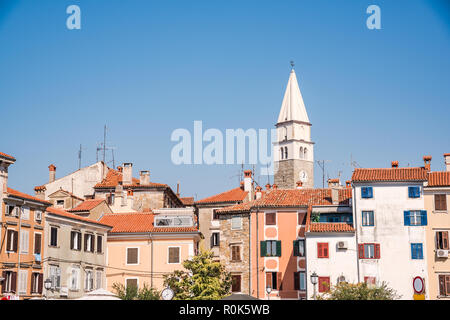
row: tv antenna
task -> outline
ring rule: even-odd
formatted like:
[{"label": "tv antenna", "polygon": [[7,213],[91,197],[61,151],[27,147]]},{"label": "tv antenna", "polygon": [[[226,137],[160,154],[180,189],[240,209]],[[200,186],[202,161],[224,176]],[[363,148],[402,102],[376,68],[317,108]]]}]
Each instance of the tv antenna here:
[{"label": "tv antenna", "polygon": [[325,163],[328,163],[332,161],[330,160],[316,160],[316,161],[322,170],[323,181],[323,185],[322,188],[324,188],[325,176]]},{"label": "tv antenna", "polygon": [[[113,168],[115,168],[115,165],[114,150],[117,149],[117,148],[113,146],[107,146],[106,143],[106,137],[107,127],[105,124],[104,129],[104,138],[102,143],[98,143],[97,145],[96,152],[96,162],[100,161],[98,159],[99,151],[102,151],[103,155],[103,162],[106,164],[113,162]],[[106,159],[106,152],[107,150],[111,150],[112,154],[112,160],[111,160],[107,162]]]},{"label": "tv antenna", "polygon": [[83,149],[81,144],[80,143],[80,148],[78,152],[78,159],[79,169],[81,169],[81,164],[82,154],[82,150],[86,150],[87,149]]}]

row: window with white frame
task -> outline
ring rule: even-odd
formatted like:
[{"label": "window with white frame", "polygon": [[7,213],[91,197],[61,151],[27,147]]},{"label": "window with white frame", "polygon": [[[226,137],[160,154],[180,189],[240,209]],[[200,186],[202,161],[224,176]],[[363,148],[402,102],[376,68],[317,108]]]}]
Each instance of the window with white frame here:
[{"label": "window with white frame", "polygon": [[242,217],[240,216],[233,216],[232,218],[231,225],[231,229],[234,230],[238,230],[242,229]]},{"label": "window with white frame", "polygon": [[72,267],[70,281],[70,289],[73,290],[78,290],[79,288],[79,281],[80,271],[79,267]]},{"label": "window with white frame", "polygon": [[94,288],[94,273],[92,269],[86,269],[85,272],[85,280],[84,287],[85,291],[92,291]]},{"label": "window with white frame", "polygon": [[40,222],[42,219],[42,211],[38,210],[35,210],[35,215],[34,213],[35,219],[35,221]]},{"label": "window with white frame", "polygon": [[61,288],[61,270],[58,266],[50,265],[49,270],[49,277],[51,281],[51,288],[55,290],[56,289],[57,290]]},{"label": "window with white frame", "polygon": [[168,250],[168,263],[171,264],[175,264],[180,263],[180,247],[169,247]]},{"label": "window with white frame", "polygon": [[102,288],[102,284],[103,272],[102,270],[96,270],[96,289],[100,289]]}]

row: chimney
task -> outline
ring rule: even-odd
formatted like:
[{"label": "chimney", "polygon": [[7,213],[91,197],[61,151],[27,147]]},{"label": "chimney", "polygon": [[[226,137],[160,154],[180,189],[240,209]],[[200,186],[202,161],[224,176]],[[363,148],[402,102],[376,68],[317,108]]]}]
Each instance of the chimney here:
[{"label": "chimney", "polygon": [[262,192],[262,188],[259,186],[257,186],[256,189],[256,199],[261,199],[262,194],[261,190]]},{"label": "chimney", "polygon": [[115,203],[119,204],[124,205],[124,194],[123,187],[122,183],[118,183],[115,188],[114,197],[115,195]]},{"label": "chimney", "polygon": [[45,200],[45,193],[46,187],[44,186],[37,186],[34,188],[35,192],[35,197],[36,197],[42,200]]},{"label": "chimney", "polygon": [[271,185],[269,183],[265,185],[266,189],[266,190],[270,190],[271,189]]},{"label": "chimney", "polygon": [[244,189],[244,181],[241,181],[240,183],[240,187],[243,191]]},{"label": "chimney", "polygon": [[148,171],[140,171],[140,185],[149,185],[150,183],[150,172]]},{"label": "chimney", "polygon": [[123,166],[123,177],[122,182],[123,180],[123,185],[127,185],[132,184],[132,163],[124,163]]},{"label": "chimney", "polygon": [[122,166],[118,166],[117,169],[117,171],[122,173],[123,171],[123,167]]},{"label": "chimney", "polygon": [[49,183],[51,183],[55,181],[56,171],[56,166],[52,164],[48,166],[49,170]]},{"label": "chimney", "polygon": [[449,172],[450,170],[450,153],[445,153],[444,156],[446,168],[446,171]]},{"label": "chimney", "polygon": [[278,186],[275,184],[273,184],[272,188],[273,186],[273,190],[277,190]]},{"label": "chimney", "polygon": [[431,164],[432,156],[423,156],[424,166],[427,171],[430,171],[431,169]]},{"label": "chimney", "polygon": [[177,197],[180,197],[179,188],[180,183],[178,180],[177,185],[177,194],[176,192]]},{"label": "chimney", "polygon": [[300,189],[302,188],[302,182],[301,181],[297,181],[296,183],[297,187],[295,188]]},{"label": "chimney", "polygon": [[397,161],[392,161],[391,163],[391,167],[394,168],[398,168],[399,164],[399,162]]},{"label": "chimney", "polygon": [[252,186],[252,171],[250,170],[245,170],[244,173],[244,190],[248,192],[251,192]]},{"label": "chimney", "polygon": [[346,188],[351,188],[351,180],[347,180],[346,183]]},{"label": "chimney", "polygon": [[339,204],[339,189],[335,187],[333,187],[332,186],[331,191],[332,204],[336,205]]},{"label": "chimney", "polygon": [[340,182],[338,178],[334,179],[328,179],[328,188],[339,188],[340,186]]}]

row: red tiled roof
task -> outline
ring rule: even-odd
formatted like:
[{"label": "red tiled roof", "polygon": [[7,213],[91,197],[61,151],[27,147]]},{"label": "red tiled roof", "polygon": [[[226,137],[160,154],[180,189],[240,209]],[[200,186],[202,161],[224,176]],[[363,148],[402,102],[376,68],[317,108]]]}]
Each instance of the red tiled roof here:
[{"label": "red tiled roof", "polygon": [[6,158],[8,158],[15,161],[16,159],[12,156],[2,152],[0,152],[0,156],[2,156]]},{"label": "red tiled roof", "polygon": [[355,230],[351,224],[345,223],[325,223],[317,222],[315,223],[310,223],[309,226],[309,232],[354,232]]},{"label": "red tiled roof", "polygon": [[75,207],[67,211],[72,212],[80,212],[89,211],[96,207],[101,203],[105,201],[104,199],[89,199],[91,200],[86,200]]},{"label": "red tiled roof", "polygon": [[42,191],[40,190],[45,191],[46,190],[46,186],[44,185],[40,185],[42,186],[37,186],[33,189],[36,191]]},{"label": "red tiled roof", "polygon": [[405,168],[358,168],[354,170],[352,177],[352,181],[357,182],[364,182],[387,181],[427,181],[427,170],[423,167],[407,167]]},{"label": "red tiled roof", "polygon": [[51,203],[47,201],[43,200],[33,196],[23,193],[8,187],[7,189],[7,193],[12,196],[18,197],[24,199],[32,200],[38,202],[48,205],[51,205]]},{"label": "red tiled roof", "polygon": [[215,203],[232,202],[236,202],[243,201],[249,192],[245,191],[239,187],[221,193],[213,196],[211,196],[195,202],[197,204],[210,204]]},{"label": "red tiled roof", "polygon": [[120,213],[110,213],[106,214],[102,217],[100,222],[108,224],[114,227],[109,233],[129,233],[152,232],[158,233],[177,232],[183,233],[186,232],[198,232],[198,228],[194,227],[153,227],[154,215],[151,211],[149,212],[142,212]]},{"label": "red tiled roof", "polygon": [[52,214],[77,220],[92,223],[109,227],[112,227],[112,225],[102,222],[97,221],[87,218],[79,216],[75,214],[70,213],[64,210],[53,207],[47,207],[46,211]]},{"label": "red tiled roof", "polygon": [[[113,169],[109,169],[109,170],[105,178],[101,182],[96,184],[93,188],[111,188],[116,186],[121,182],[123,181],[123,173]],[[148,184],[144,185],[140,185],[140,180],[133,177],[132,180],[132,184],[128,184],[123,186],[126,187],[131,187],[135,188],[144,187],[168,187],[168,185],[166,184],[157,183],[151,182]]]},{"label": "red tiled roof", "polygon": [[184,205],[193,205],[194,203],[194,197],[181,197],[180,199]]},{"label": "red tiled roof", "polygon": [[[286,207],[304,207],[309,205],[316,206],[333,205],[331,195],[331,189],[278,189],[265,192],[261,199],[252,201],[247,203],[239,204],[217,210],[217,213],[229,213],[248,212],[250,209],[258,207],[265,207],[272,208],[277,207],[281,208]],[[349,187],[344,189],[339,189],[338,196],[339,205],[349,205],[349,200],[352,196],[352,191]]]},{"label": "red tiled roof", "polygon": [[443,172],[429,172],[428,175],[428,187],[443,186],[450,186],[450,171],[445,171]]}]

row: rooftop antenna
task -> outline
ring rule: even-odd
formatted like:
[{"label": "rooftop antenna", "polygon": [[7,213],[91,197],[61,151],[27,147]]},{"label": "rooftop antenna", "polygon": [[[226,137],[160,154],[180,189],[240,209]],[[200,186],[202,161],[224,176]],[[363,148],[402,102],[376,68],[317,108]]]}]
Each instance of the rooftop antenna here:
[{"label": "rooftop antenna", "polygon": [[80,148],[78,152],[78,159],[79,169],[81,169],[81,163],[82,155],[82,151],[83,149],[81,144],[80,143]]},{"label": "rooftop antenna", "polygon": [[291,69],[294,69],[295,64],[293,60],[290,61]]},{"label": "rooftop antenna", "polygon": [[322,170],[323,182],[323,184],[322,188],[324,188],[325,176],[325,163],[330,162],[332,161],[330,160],[316,160],[316,161]]}]

